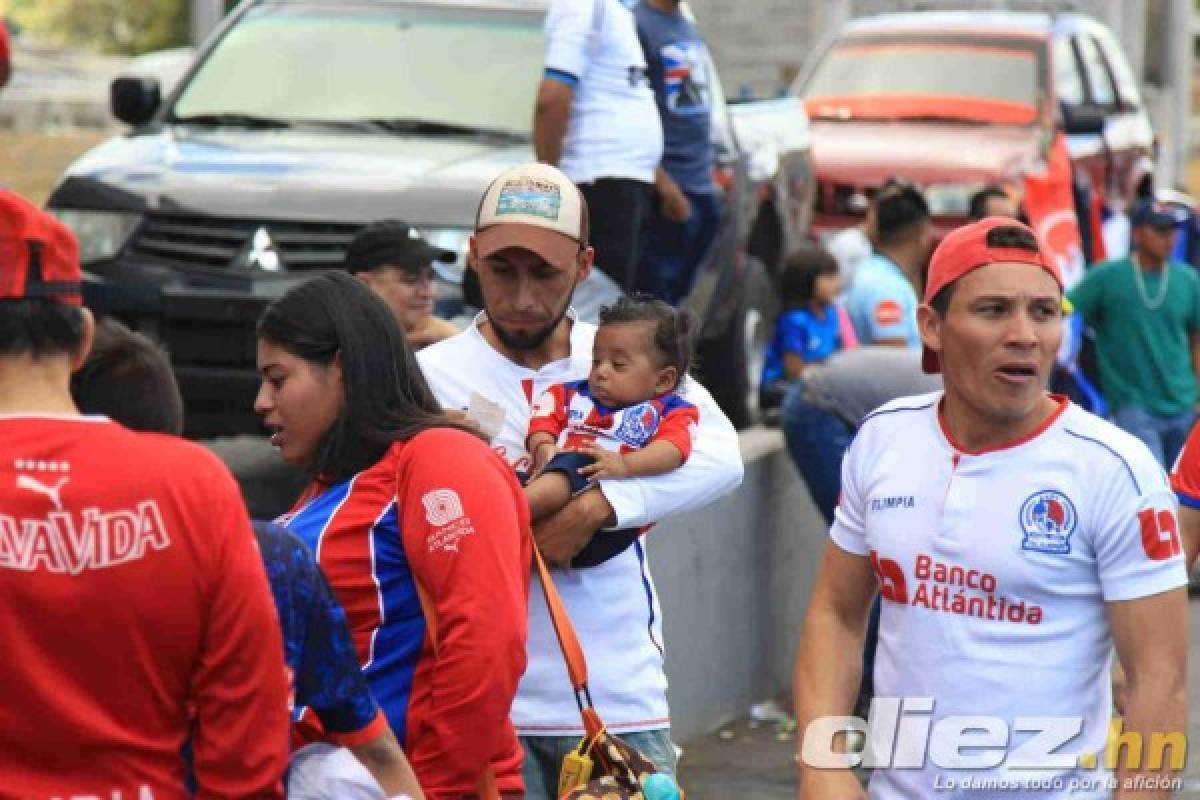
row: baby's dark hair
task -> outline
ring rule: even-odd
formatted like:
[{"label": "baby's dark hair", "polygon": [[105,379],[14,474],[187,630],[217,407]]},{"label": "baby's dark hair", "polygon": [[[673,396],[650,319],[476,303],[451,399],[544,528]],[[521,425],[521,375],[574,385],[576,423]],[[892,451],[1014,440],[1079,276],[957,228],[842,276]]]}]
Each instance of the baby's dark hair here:
[{"label": "baby's dark hair", "polygon": [[678,387],[689,367],[692,359],[692,316],[685,310],[676,308],[647,294],[636,293],[630,296],[623,296],[613,305],[602,307],[599,313],[600,326],[641,322],[651,323],[654,327],[653,342],[662,367],[672,366],[677,373],[674,389]]},{"label": "baby's dark hair", "polygon": [[824,248],[816,244],[806,244],[799,247],[788,256],[784,263],[780,278],[780,294],[785,309],[806,307],[814,297],[816,280],[819,275],[834,274],[839,273],[839,266],[835,258]]}]

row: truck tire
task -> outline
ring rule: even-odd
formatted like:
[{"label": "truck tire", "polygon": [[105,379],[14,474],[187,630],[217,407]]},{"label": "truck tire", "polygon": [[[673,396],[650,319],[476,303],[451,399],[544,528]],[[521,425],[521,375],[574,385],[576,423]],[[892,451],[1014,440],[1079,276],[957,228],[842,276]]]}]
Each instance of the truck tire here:
[{"label": "truck tire", "polygon": [[729,316],[729,322],[718,335],[701,339],[696,346],[696,362],[692,373],[705,386],[737,430],[747,427],[753,423],[749,400],[750,386],[747,377],[747,361],[743,330],[746,310],[744,292],[738,291],[736,312]]},{"label": "truck tire", "polygon": [[719,332],[702,337],[696,348],[696,365],[693,372],[706,387],[736,428],[743,429],[757,423],[758,411],[757,391],[762,367],[762,360],[776,313],[776,303],[764,265],[755,258],[747,258],[741,280],[733,282],[729,289],[734,296],[726,299],[734,308]]}]

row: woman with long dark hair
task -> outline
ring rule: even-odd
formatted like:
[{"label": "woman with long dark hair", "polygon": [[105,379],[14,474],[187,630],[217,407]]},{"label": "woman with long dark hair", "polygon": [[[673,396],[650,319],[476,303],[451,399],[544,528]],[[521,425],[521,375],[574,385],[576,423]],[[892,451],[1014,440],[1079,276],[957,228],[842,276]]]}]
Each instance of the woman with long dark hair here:
[{"label": "woman with long dark hair", "polygon": [[[258,323],[258,366],[263,381],[255,404],[284,460],[307,468],[312,482],[282,522],[309,545],[347,614],[361,664],[376,697],[430,800],[477,795],[489,781],[503,794],[521,794],[521,751],[507,715],[525,664],[526,607],[532,550],[527,506],[512,472],[473,431],[445,415],[429,390],[401,330],[386,305],[358,280],[333,272],[301,284],[270,305]],[[327,738],[312,714],[301,712],[294,739],[301,745]]]}]

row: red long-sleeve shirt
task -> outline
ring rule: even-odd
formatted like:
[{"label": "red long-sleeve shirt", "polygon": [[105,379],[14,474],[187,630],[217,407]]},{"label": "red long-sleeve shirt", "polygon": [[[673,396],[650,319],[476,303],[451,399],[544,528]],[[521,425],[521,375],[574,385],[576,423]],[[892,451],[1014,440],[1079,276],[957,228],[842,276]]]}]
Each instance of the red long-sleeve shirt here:
[{"label": "red long-sleeve shirt", "polygon": [[194,767],[201,800],[282,797],[281,779],[287,759],[287,684],[277,617],[240,494],[228,471],[206,449],[173,437],[134,433],[101,418],[0,417],[0,649],[0,797],[30,800],[78,796],[126,800],[186,798],[181,750],[194,718]]},{"label": "red long-sleeve shirt", "polygon": [[[310,489],[283,522],[310,547],[345,610],[363,668],[375,697],[401,742],[427,797],[436,800],[472,794],[485,770],[493,769],[500,791],[521,792],[521,750],[508,715],[524,665],[532,542],[527,502],[509,467],[480,440],[461,431],[438,427],[393,445],[379,462],[341,483]],[[298,744],[322,737],[315,714],[305,713],[297,730]]]}]

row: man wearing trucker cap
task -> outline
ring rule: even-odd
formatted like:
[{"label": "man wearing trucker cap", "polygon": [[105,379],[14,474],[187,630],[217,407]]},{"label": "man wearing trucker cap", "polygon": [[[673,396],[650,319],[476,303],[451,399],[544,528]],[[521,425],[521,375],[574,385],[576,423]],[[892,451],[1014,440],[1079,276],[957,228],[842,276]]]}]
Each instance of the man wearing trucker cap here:
[{"label": "man wearing trucker cap", "polygon": [[[1128,674],[1130,693],[1123,727],[1144,737],[1186,730],[1186,582],[1172,496],[1160,468],[1141,441],[1045,390],[1062,332],[1062,278],[1031,229],[1011,219],[988,218],[948,234],[933,255],[918,319],[926,371],[943,373],[945,391],[893,401],[865,419],[843,462],[843,492],[805,622],[794,677],[798,720],[804,733],[797,758],[802,796],[808,799],[865,796],[830,740],[847,725],[827,718],[849,713],[858,685],[859,655],[868,608],[877,589],[883,598],[875,676],[876,699],[864,758],[875,770],[865,795],[875,798],[937,797],[1112,797],[1162,797],[1140,762],[1126,763],[1126,747],[1113,773],[1103,769],[1111,701],[1109,666],[1113,644]],[[903,698],[888,722],[889,698]]]},{"label": "man wearing trucker cap", "polygon": [[0,610],[0,635],[5,661],[0,720],[0,795],[25,798],[90,797],[182,800],[187,796],[180,747],[191,734],[198,797],[282,798],[281,779],[287,764],[287,683],[277,616],[245,508],[233,476],[210,451],[184,440],[131,431],[104,417],[80,415],[72,400],[68,380],[88,355],[95,326],[82,303],[78,243],[63,225],[10,192],[0,191]]},{"label": "man wearing trucker cap", "polygon": [[[596,326],[576,319],[570,307],[571,292],[591,267],[587,207],[575,185],[558,168],[529,163],[500,173],[482,197],[468,265],[478,274],[485,309],[464,332],[419,351],[418,360],[432,391],[446,409],[463,409],[486,432],[495,450],[517,471],[528,471],[531,462],[525,444],[535,401],[553,384],[586,378],[590,370]],[[634,745],[664,770],[673,771],[675,762],[667,703],[661,613],[641,540],[598,566],[552,572],[588,659],[591,696],[608,729]],[[567,564],[610,529],[645,526],[671,514],[704,506],[737,486],[743,474],[736,433],[704,387],[686,376],[677,391],[700,411],[692,454],[682,467],[662,476],[603,481],[533,528],[540,549],[551,564]],[[538,581],[532,583],[529,602],[528,663],[513,705],[512,718],[525,752],[523,776],[528,800],[556,798],[560,763],[584,733],[579,712]]]}]

